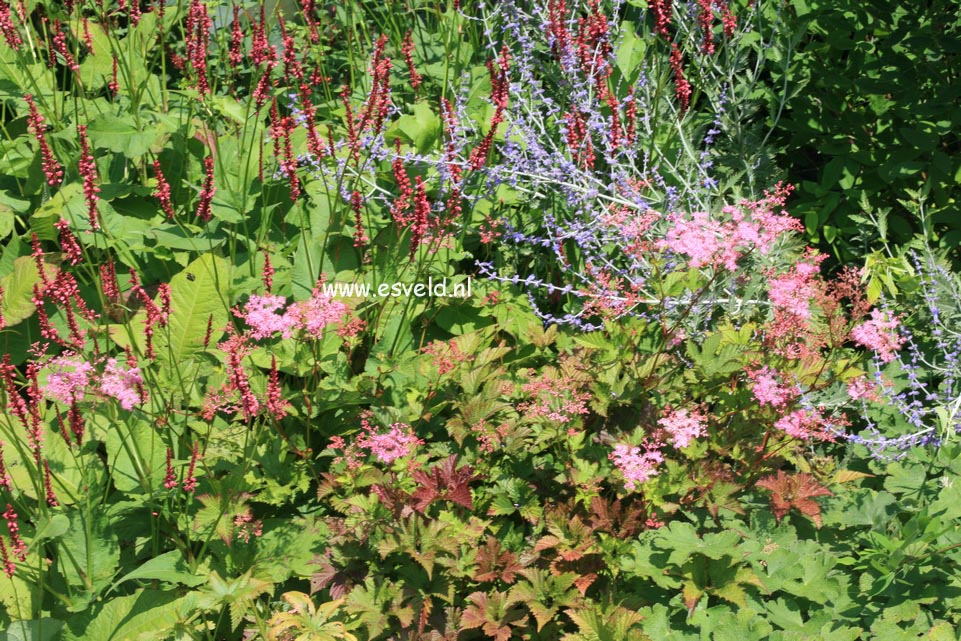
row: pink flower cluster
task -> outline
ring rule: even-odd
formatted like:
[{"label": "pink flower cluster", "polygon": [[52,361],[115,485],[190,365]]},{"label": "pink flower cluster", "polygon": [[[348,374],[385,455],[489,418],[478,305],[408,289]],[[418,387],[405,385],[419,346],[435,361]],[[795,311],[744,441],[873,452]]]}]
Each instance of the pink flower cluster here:
[{"label": "pink flower cluster", "polygon": [[703,414],[697,410],[691,411],[687,409],[672,410],[667,407],[664,417],[658,421],[658,425],[668,433],[670,442],[675,448],[680,449],[688,446],[693,440],[706,434],[706,420]]},{"label": "pink flower cluster", "polygon": [[876,383],[870,380],[865,376],[860,376],[847,382],[847,390],[849,397],[853,400],[865,400],[877,402],[881,400],[880,392]]},{"label": "pink flower cluster", "polygon": [[615,446],[609,457],[624,476],[626,490],[633,491],[640,485],[657,474],[656,468],[665,458],[653,444],[646,444],[642,450],[642,447],[620,444]]},{"label": "pink flower cluster", "polygon": [[122,408],[130,411],[141,399],[139,388],[144,383],[138,367],[124,367],[118,364],[117,359],[109,358],[101,378],[100,390],[104,395],[112,397],[119,401]]},{"label": "pink flower cluster", "polygon": [[771,279],[768,292],[769,298],[776,311],[785,312],[801,319],[807,319],[811,318],[810,301],[818,292],[816,281],[819,271],[819,264],[826,256],[808,252],[806,260],[800,261],[787,272]]},{"label": "pink flower cluster", "polygon": [[44,391],[46,396],[69,406],[82,399],[88,388],[96,384],[99,393],[118,400],[122,408],[129,411],[141,401],[140,387],[144,383],[139,367],[124,367],[114,358],[109,358],[97,383],[92,380],[96,374],[92,364],[73,354],[62,354],[48,363],[49,373]]},{"label": "pink flower cluster", "polygon": [[355,469],[360,466],[363,458],[368,454],[372,454],[380,461],[388,464],[412,454],[419,445],[423,445],[423,441],[416,436],[410,426],[404,423],[393,423],[384,431],[371,425],[370,421],[371,415],[361,417],[361,434],[352,444],[347,444],[344,438],[340,436],[331,437],[330,448],[336,450],[340,450],[344,453],[335,459],[335,462],[345,461],[350,469]]},{"label": "pink flower cluster", "polygon": [[830,425],[826,418],[814,410],[799,409],[779,419],[774,426],[788,435],[803,440],[817,439],[828,441],[834,440],[834,433],[829,429]]},{"label": "pink flower cluster", "polygon": [[[789,231],[801,231],[800,222],[783,212],[775,213],[772,209],[782,204],[787,192],[779,186],[774,193],[757,202],[742,202],[741,207],[725,206],[721,212],[728,220],[716,219],[706,212],[695,212],[686,218],[674,213],[668,218],[672,225],[665,237],[657,243],[659,249],[666,249],[689,257],[689,267],[695,268],[721,266],[731,271],[737,270],[737,261],[749,252],[756,250],[762,255],[766,255],[780,236]],[[750,210],[750,216],[746,215],[742,209]]]},{"label": "pink flower cluster", "polygon": [[898,317],[890,317],[883,311],[876,309],[871,311],[871,320],[865,322],[852,330],[851,335],[852,339],[859,344],[875,351],[882,362],[887,363],[895,358],[894,352],[900,349],[906,339],[898,335],[897,330],[899,323]]},{"label": "pink flower cluster", "polygon": [[791,386],[783,384],[777,371],[765,366],[759,369],[747,371],[748,376],[754,383],[752,390],[754,397],[761,404],[768,404],[776,408],[783,408],[790,401],[797,397],[801,393],[797,385]]},{"label": "pink flower cluster", "polygon": [[76,355],[62,354],[48,363],[49,372],[45,392],[48,397],[67,405],[81,400],[90,381],[90,376],[94,371],[93,365]]},{"label": "pink flower cluster", "polygon": [[235,312],[251,327],[250,336],[256,340],[270,338],[279,332],[283,338],[288,338],[298,330],[303,330],[309,335],[315,338],[321,338],[326,327],[341,320],[348,312],[348,308],[343,302],[334,300],[318,288],[314,289],[310,299],[290,305],[286,310],[282,311],[287,302],[286,297],[271,295],[255,295],[250,297],[241,312]]}]

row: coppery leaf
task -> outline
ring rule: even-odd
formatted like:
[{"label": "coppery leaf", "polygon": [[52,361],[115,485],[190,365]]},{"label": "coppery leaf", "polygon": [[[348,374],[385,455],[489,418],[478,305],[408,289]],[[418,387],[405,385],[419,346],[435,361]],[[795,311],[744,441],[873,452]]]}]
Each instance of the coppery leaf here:
[{"label": "coppery leaf", "polygon": [[420,470],[414,472],[412,476],[420,485],[413,495],[415,509],[423,513],[430,504],[437,500],[448,500],[459,504],[468,509],[473,509],[472,497],[470,492],[469,483],[477,478],[469,465],[458,470],[456,466],[456,455],[452,455],[441,463],[433,467],[427,472]]},{"label": "coppery leaf", "polygon": [[817,527],[821,526],[820,505],[813,499],[820,496],[829,496],[833,495],[828,489],[818,483],[812,475],[805,473],[788,474],[780,469],[776,475],[770,475],[759,480],[756,485],[771,492],[772,510],[778,522],[793,508],[812,519]]},{"label": "coppery leaf", "polygon": [[515,574],[525,567],[519,563],[516,556],[508,550],[503,550],[498,540],[492,536],[488,536],[486,545],[480,548],[477,557],[478,569],[473,578],[478,581],[489,582],[499,579],[507,583],[512,583],[515,579]]}]

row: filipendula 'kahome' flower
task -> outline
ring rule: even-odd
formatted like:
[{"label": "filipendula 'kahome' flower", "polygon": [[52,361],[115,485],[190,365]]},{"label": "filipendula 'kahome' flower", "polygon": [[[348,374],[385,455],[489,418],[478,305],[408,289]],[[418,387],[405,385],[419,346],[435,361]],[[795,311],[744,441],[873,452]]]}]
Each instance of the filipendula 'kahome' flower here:
[{"label": "filipendula 'kahome' flower", "polygon": [[90,376],[94,369],[91,364],[78,355],[68,354],[62,354],[48,363],[49,372],[44,390],[45,395],[64,404],[69,405],[83,398],[86,389],[90,382]]},{"label": "filipendula 'kahome' flower", "polygon": [[869,380],[867,377],[862,375],[848,381],[847,384],[847,393],[852,400],[864,400],[876,402],[881,400],[878,384],[874,381]]},{"label": "filipendula 'kahome' flower", "polygon": [[783,408],[790,401],[797,397],[800,393],[800,389],[796,386],[784,385],[778,371],[765,366],[758,369],[751,369],[747,370],[748,377],[754,382],[752,393],[757,401],[762,405],[767,404],[777,408]]},{"label": "filipendula 'kahome' flower", "polygon": [[831,425],[825,417],[815,410],[799,409],[779,419],[774,426],[788,435],[803,440],[809,440],[813,439],[829,441],[833,441],[835,436],[830,429]]},{"label": "filipendula 'kahome' flower", "polygon": [[340,450],[343,454],[334,459],[334,463],[345,462],[349,469],[357,469],[367,453],[372,454],[383,463],[389,463],[412,454],[419,445],[423,445],[423,441],[415,436],[410,426],[404,423],[394,423],[384,432],[371,424],[372,414],[366,411],[361,418],[361,434],[348,444],[343,437],[335,436],[330,439],[329,449]]},{"label": "filipendula 'kahome' flower", "polygon": [[258,340],[268,338],[279,332],[288,337],[297,326],[297,317],[280,312],[287,302],[284,296],[267,295],[252,295],[245,304],[241,316],[251,329],[250,334],[251,338]]},{"label": "filipendula 'kahome' flower", "polygon": [[398,459],[410,455],[418,445],[422,445],[423,441],[414,435],[409,425],[402,423],[395,423],[390,425],[386,432],[375,431],[368,423],[366,426],[367,434],[358,440],[358,444],[367,450],[379,460],[388,464]]},{"label": "filipendula 'kahome' flower", "polygon": [[665,416],[658,421],[658,425],[666,431],[673,446],[678,449],[686,448],[694,439],[706,435],[706,421],[704,415],[696,410],[681,409],[672,411],[669,407],[665,409]]},{"label": "filipendula 'kahome' flower", "polygon": [[895,358],[894,352],[899,350],[906,340],[896,333],[900,323],[898,317],[892,317],[882,310],[874,309],[871,313],[871,319],[851,330],[851,337],[857,343],[875,351],[882,362],[886,364]]},{"label": "filipendula 'kahome' flower", "polygon": [[609,454],[609,458],[624,476],[626,490],[633,491],[641,484],[657,474],[657,466],[664,461],[664,457],[654,444],[646,444],[642,447],[619,444],[614,447],[613,451]]},{"label": "filipendula 'kahome' flower", "polygon": [[130,410],[141,401],[139,387],[144,383],[139,368],[135,367],[126,368],[119,364],[116,358],[109,358],[100,381],[100,392],[119,401],[122,408],[126,410]]},{"label": "filipendula 'kahome' flower", "polygon": [[296,321],[298,327],[303,329],[306,333],[315,338],[321,338],[326,327],[339,321],[349,312],[348,307],[343,302],[335,300],[330,296],[323,292],[321,286],[316,286],[313,291],[311,298],[293,305],[288,311]]}]

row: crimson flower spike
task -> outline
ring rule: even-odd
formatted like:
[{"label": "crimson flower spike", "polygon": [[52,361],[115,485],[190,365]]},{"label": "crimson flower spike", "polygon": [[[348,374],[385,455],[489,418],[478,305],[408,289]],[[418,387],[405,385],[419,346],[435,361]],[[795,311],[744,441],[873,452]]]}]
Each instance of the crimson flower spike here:
[{"label": "crimson flower spike", "polygon": [[39,112],[31,94],[27,94],[23,97],[29,106],[28,127],[38,142],[41,151],[42,167],[49,186],[53,187],[59,184],[63,178],[63,168],[55,158],[47,140],[45,132],[44,118]]},{"label": "crimson flower spike", "polygon": [[407,66],[410,79],[411,88],[416,92],[422,83],[422,78],[414,66],[413,57],[414,44],[411,32],[407,31],[402,46],[402,55]]},{"label": "crimson flower spike", "polygon": [[81,153],[78,164],[79,172],[83,179],[83,191],[88,210],[88,216],[91,228],[95,231],[100,229],[99,215],[97,206],[100,189],[97,184],[98,178],[95,158],[92,155],[86,133],[86,125],[78,125],[77,129],[80,140]]},{"label": "crimson flower spike", "polygon": [[204,157],[205,177],[198,204],[196,215],[202,222],[208,222],[212,216],[211,207],[213,198],[216,192],[214,184],[214,162],[212,156]]},{"label": "crimson flower spike", "polygon": [[186,45],[188,62],[196,75],[197,81],[197,89],[202,96],[211,92],[207,75],[207,47],[209,35],[212,25],[206,4],[200,0],[192,0],[188,12]]},{"label": "crimson flower spike", "polygon": [[9,46],[18,51],[23,42],[15,25],[12,18],[11,8],[9,4],[6,0],[0,1],[0,32]]},{"label": "crimson flower spike", "polygon": [[168,219],[173,219],[175,215],[171,198],[171,188],[162,171],[159,160],[154,160],[153,165],[157,182],[157,186],[153,194],[157,198],[160,203],[162,208]]}]

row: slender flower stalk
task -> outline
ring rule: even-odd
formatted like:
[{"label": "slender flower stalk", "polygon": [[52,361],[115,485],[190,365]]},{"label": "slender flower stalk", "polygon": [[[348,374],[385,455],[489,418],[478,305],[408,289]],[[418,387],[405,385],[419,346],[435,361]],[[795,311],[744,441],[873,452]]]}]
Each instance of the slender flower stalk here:
[{"label": "slender flower stalk", "polygon": [[46,137],[45,119],[39,112],[32,95],[28,94],[23,97],[29,106],[28,126],[38,143],[41,151],[42,167],[49,186],[54,187],[60,184],[64,175],[62,167],[55,157]]},{"label": "slender flower stalk", "polygon": [[153,161],[153,166],[157,182],[153,195],[158,199],[164,212],[169,220],[173,220],[175,215],[171,199],[171,187],[165,177],[158,159]]},{"label": "slender flower stalk", "polygon": [[196,217],[203,222],[207,222],[211,219],[212,215],[211,205],[216,191],[214,184],[214,161],[212,156],[206,156],[204,159],[205,177],[201,191],[196,212]]},{"label": "slender flower stalk", "polygon": [[92,230],[96,231],[100,229],[99,213],[97,205],[100,189],[98,185],[98,175],[95,161],[90,148],[86,132],[88,128],[84,125],[78,125],[77,129],[80,140],[81,151],[78,168],[83,180],[83,190],[86,203],[89,222]]}]

